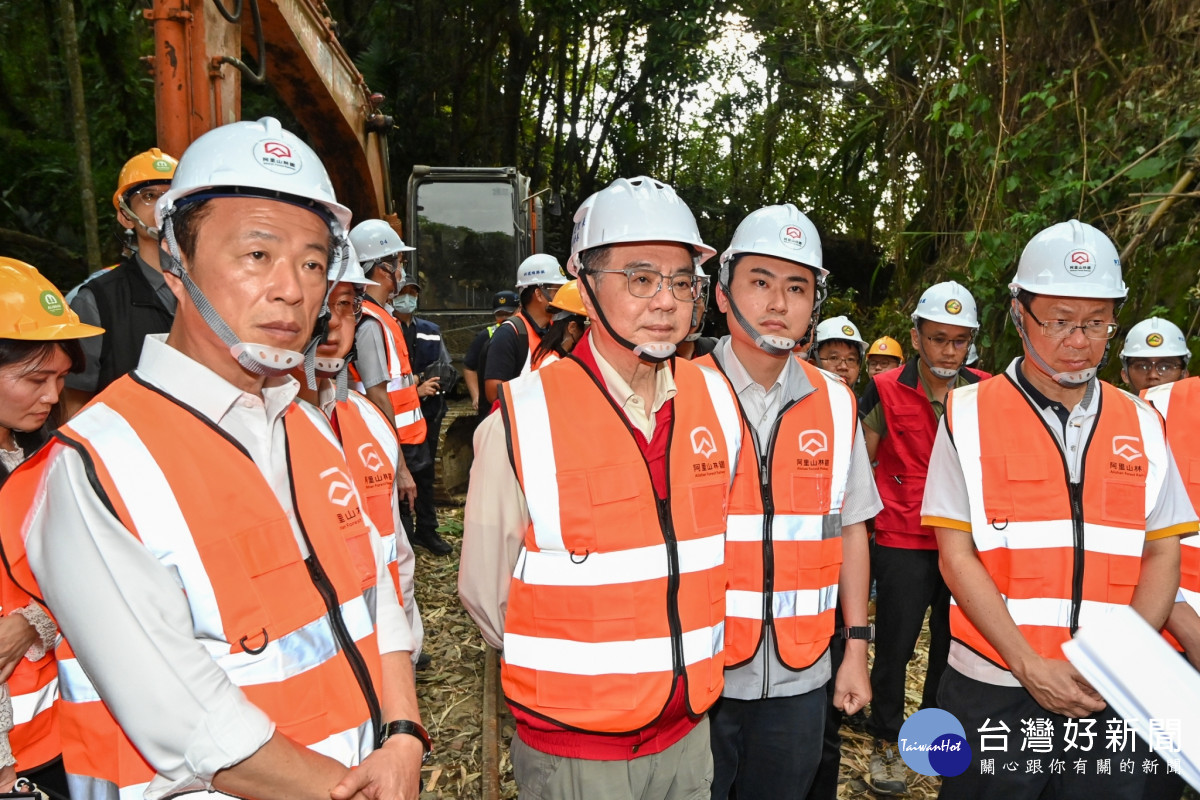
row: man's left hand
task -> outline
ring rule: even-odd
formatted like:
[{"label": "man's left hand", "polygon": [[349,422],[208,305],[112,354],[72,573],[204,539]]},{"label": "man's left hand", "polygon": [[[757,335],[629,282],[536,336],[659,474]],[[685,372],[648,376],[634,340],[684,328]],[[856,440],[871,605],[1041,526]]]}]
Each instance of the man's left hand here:
[{"label": "man's left hand", "polygon": [[845,656],[835,678],[833,705],[848,715],[856,713],[864,708],[870,702],[872,695],[866,656],[866,642],[862,640],[848,640]]},{"label": "man's left hand", "polygon": [[408,503],[409,507],[413,508],[415,504],[417,496],[417,489],[414,478],[405,465],[397,471],[395,482],[399,500],[403,503]]},{"label": "man's left hand", "polygon": [[351,769],[349,773],[331,792],[331,800],[349,800],[360,797],[369,800],[416,800],[420,793],[423,744],[413,736],[401,734],[389,738],[384,745],[369,755],[360,766]]},{"label": "man's left hand", "polygon": [[440,377],[435,376],[419,384],[417,390],[419,397],[426,398],[438,393],[440,390]]}]

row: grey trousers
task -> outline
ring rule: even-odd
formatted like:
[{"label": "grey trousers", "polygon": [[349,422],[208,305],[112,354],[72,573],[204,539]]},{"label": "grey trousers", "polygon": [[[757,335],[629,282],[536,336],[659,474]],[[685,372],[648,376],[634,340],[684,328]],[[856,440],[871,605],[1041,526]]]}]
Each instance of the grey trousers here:
[{"label": "grey trousers", "polygon": [[663,752],[626,761],[601,761],[551,755],[532,749],[515,735],[509,749],[520,800],[709,800],[713,773],[713,761],[710,746],[709,720],[706,716],[687,736]]}]

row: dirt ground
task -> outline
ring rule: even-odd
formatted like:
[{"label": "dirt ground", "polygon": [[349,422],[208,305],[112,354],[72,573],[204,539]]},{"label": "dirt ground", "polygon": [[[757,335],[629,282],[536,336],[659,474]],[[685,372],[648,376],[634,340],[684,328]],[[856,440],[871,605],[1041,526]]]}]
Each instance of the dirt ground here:
[{"label": "dirt ground", "polygon": [[[443,536],[455,546],[455,554],[439,559],[418,548],[417,597],[426,628],[424,650],[432,656],[431,668],[417,674],[418,692],[423,718],[436,744],[431,762],[425,766],[423,800],[461,798],[472,800],[482,797],[482,701],[485,646],[474,624],[457,599],[458,552],[461,542],[461,508],[442,509]],[[871,737],[844,727],[839,798],[875,797],[860,780],[869,765]],[[507,755],[507,745],[513,734],[513,719],[505,712],[501,721],[501,797],[514,799],[518,794]],[[907,693],[908,713],[913,713],[919,705],[928,644],[923,636],[911,665]],[[909,797],[921,800],[937,796],[938,779],[912,774]]]}]

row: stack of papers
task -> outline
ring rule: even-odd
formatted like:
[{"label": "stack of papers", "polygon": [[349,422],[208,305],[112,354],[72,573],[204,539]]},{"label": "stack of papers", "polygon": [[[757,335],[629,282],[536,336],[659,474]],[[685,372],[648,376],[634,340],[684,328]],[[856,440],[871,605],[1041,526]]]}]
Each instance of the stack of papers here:
[{"label": "stack of papers", "polygon": [[1178,758],[1180,775],[1194,788],[1200,789],[1200,674],[1130,607],[1124,606],[1104,615],[1103,622],[1080,628],[1074,639],[1062,646],[1069,660],[1110,705],[1157,753],[1161,759]]}]

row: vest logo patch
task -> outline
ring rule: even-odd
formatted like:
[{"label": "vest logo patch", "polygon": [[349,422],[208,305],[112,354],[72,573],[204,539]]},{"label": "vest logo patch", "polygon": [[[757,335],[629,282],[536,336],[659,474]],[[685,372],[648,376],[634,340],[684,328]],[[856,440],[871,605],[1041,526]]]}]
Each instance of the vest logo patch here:
[{"label": "vest logo patch", "polygon": [[800,432],[798,441],[799,451],[813,457],[828,450],[828,442],[827,437],[824,431],[817,429],[810,429]]},{"label": "vest logo patch", "polygon": [[701,426],[691,430],[690,439],[694,454],[707,458],[717,452],[717,448],[714,437],[707,427]]},{"label": "vest logo patch", "polygon": [[327,490],[328,500],[333,504],[344,507],[348,506],[353,499],[355,494],[351,479],[337,467],[331,467],[320,473],[322,479],[329,479]]},{"label": "vest logo patch", "polygon": [[1127,462],[1131,462],[1136,459],[1141,458],[1143,454],[1137,447],[1140,443],[1140,439],[1135,436],[1119,435],[1113,437],[1112,444],[1113,450],[1113,454],[1122,458]]},{"label": "vest logo patch", "polygon": [[371,442],[366,442],[358,448],[358,454],[364,466],[372,472],[378,473],[383,466],[383,462]]}]

